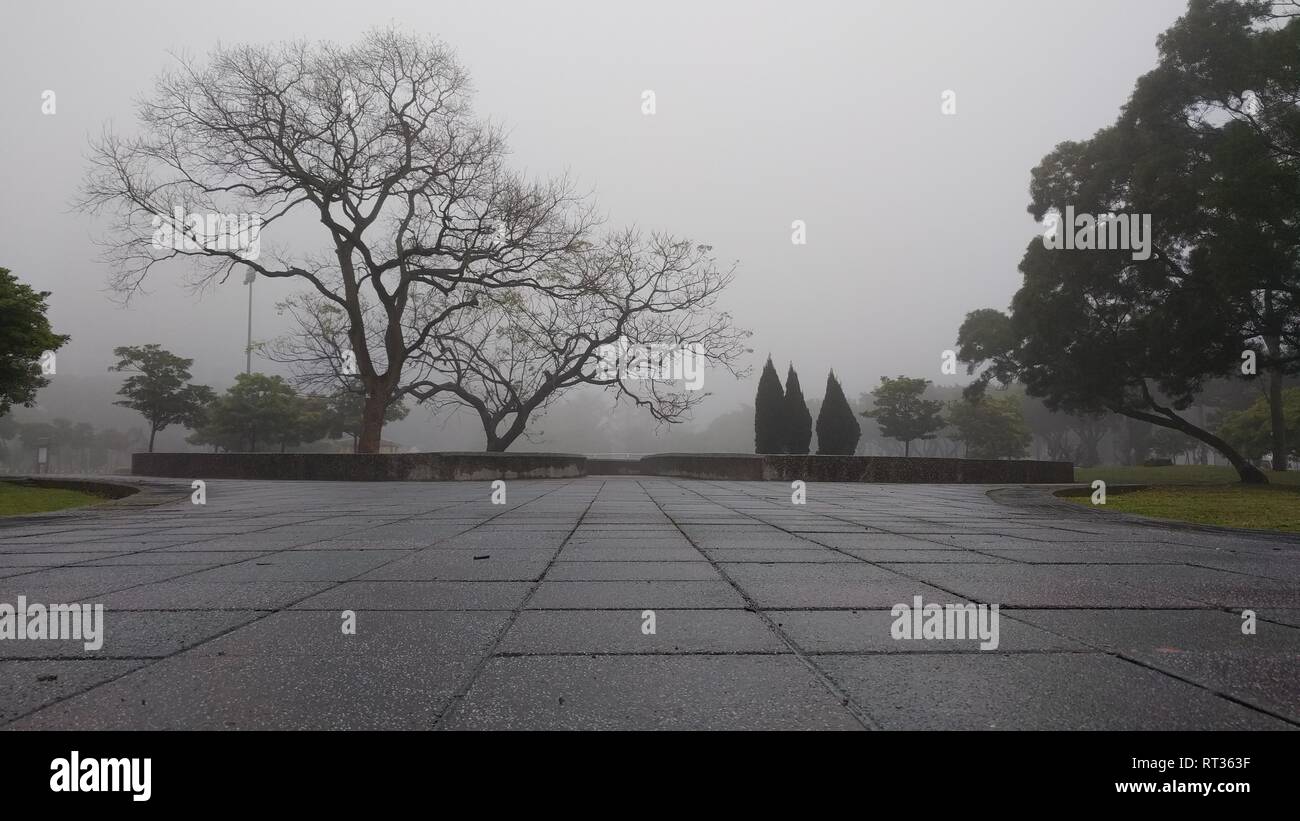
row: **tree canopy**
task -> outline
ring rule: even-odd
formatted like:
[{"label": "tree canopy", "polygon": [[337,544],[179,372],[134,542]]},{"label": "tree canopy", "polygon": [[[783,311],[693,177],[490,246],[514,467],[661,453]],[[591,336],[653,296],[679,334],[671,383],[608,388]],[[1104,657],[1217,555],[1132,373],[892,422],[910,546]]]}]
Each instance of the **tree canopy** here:
[{"label": "tree canopy", "polygon": [[5,416],[14,404],[29,406],[34,402],[37,391],[50,381],[43,375],[40,361],[43,354],[60,348],[71,338],[66,335],[54,334],[46,315],[49,292],[38,292],[20,281],[7,268],[0,268],[0,417]]},{"label": "tree canopy", "polygon": [[125,398],[113,404],[136,410],[144,416],[150,427],[148,450],[152,453],[156,434],[175,423],[194,428],[202,418],[204,408],[214,397],[210,387],[188,383],[193,360],[175,355],[155,343],[141,346],[124,346],[113,349],[119,360],[110,370],[130,373],[117,393]]},{"label": "tree canopy", "polygon": [[791,363],[789,367],[785,386],[784,407],[785,451],[792,454],[809,454],[812,433],[812,418],[802,391],[797,373]]},{"label": "tree canopy", "polygon": [[[1041,220],[1070,209],[1093,215],[1153,215],[1149,256],[1127,248],[1058,249],[1035,237],[1019,265],[1024,279],[1006,317],[987,309],[970,313],[959,334],[959,355],[972,372],[983,367],[975,392],[992,380],[1018,380],[1052,409],[1084,414],[1108,411],[1187,434],[1224,453],[1244,481],[1265,481],[1264,475],[1230,444],[1181,414],[1207,385],[1240,367],[1245,350],[1256,351],[1278,414],[1283,374],[1297,368],[1300,337],[1300,144],[1298,122],[1300,17],[1275,17],[1271,4],[1192,0],[1187,14],[1159,39],[1160,64],[1141,80],[1116,122],[1086,141],[1062,143],[1032,171],[1030,214]],[[1274,425],[1274,447],[1284,450],[1285,428]]]},{"label": "tree canopy", "polygon": [[786,438],[784,433],[785,407],[784,392],[777,372],[769,355],[761,372],[755,400],[754,426],[755,430],[755,452],[759,454],[778,454],[785,452]]},{"label": "tree canopy", "polygon": [[838,380],[832,371],[828,373],[825,392],[816,423],[819,455],[853,455],[862,432]]},{"label": "tree canopy", "polygon": [[862,416],[875,419],[884,435],[904,443],[905,455],[910,455],[911,441],[931,439],[946,424],[941,415],[943,403],[936,400],[927,400],[922,397],[930,384],[929,380],[921,378],[909,378],[901,375],[895,379],[881,377],[881,383],[870,393],[874,400],[874,407],[863,412]]}]

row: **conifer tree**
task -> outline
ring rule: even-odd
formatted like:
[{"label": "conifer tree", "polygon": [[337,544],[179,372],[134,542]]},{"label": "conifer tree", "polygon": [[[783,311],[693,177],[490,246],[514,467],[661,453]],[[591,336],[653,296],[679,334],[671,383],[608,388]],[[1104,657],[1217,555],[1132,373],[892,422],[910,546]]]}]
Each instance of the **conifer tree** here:
[{"label": "conifer tree", "polygon": [[785,449],[784,422],[785,411],[784,404],[784,392],[778,375],[769,356],[761,374],[755,401],[755,452],[759,454],[776,454],[783,453]]},{"label": "conifer tree", "polygon": [[825,394],[817,421],[818,455],[853,455],[861,433],[859,425],[837,379],[832,370],[828,376]]},{"label": "conifer tree", "polygon": [[788,371],[784,395],[785,412],[784,417],[786,436],[785,443],[787,452],[793,454],[808,454],[812,435],[812,419],[802,392],[797,373],[791,364]]}]

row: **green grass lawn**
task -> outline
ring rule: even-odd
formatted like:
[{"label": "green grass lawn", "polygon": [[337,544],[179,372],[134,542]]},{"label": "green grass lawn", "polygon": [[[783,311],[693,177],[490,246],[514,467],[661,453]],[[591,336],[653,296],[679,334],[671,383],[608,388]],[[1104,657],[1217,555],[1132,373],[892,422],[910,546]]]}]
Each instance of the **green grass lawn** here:
[{"label": "green grass lawn", "polygon": [[[1108,492],[1104,510],[1122,512],[1202,524],[1293,532],[1300,532],[1300,472],[1267,473],[1270,485],[1242,485],[1232,469],[1204,466],[1173,466],[1164,468],[1110,467],[1075,469],[1076,481],[1088,483],[1100,478],[1108,484],[1149,484],[1146,489],[1129,492]],[[1073,502],[1091,506],[1090,492],[1083,495],[1061,497]]]},{"label": "green grass lawn", "polygon": [[[1090,468],[1076,468],[1074,472],[1075,481],[1090,484],[1093,480],[1101,479],[1109,484],[1177,485],[1196,484],[1225,485],[1239,482],[1239,478],[1233,468],[1226,466],[1177,465],[1166,467],[1154,467],[1106,466]],[[1271,484],[1300,485],[1300,471],[1275,472],[1264,471]]]},{"label": "green grass lawn", "polygon": [[20,485],[9,482],[0,481],[0,516],[11,516],[52,511],[100,503],[107,500],[102,497],[70,490]]}]

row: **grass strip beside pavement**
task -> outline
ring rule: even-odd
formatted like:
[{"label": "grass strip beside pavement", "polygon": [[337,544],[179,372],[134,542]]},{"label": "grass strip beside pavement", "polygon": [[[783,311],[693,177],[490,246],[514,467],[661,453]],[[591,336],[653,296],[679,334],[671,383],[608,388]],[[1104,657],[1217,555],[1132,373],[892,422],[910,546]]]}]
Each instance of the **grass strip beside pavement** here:
[{"label": "grass strip beside pavement", "polygon": [[[1300,484],[1243,485],[1238,483],[1217,485],[1191,484],[1155,486],[1137,490],[1107,494],[1105,510],[1208,525],[1300,533]],[[1068,501],[1091,506],[1090,494],[1061,496]]]},{"label": "grass strip beside pavement", "polygon": [[104,497],[78,491],[63,489],[16,484],[11,482],[0,481],[0,517],[47,512],[101,503],[108,500]]},{"label": "grass strip beside pavement", "polygon": [[[1230,466],[1177,465],[1162,467],[1124,466],[1103,466],[1088,468],[1076,468],[1074,474],[1076,482],[1088,484],[1099,478],[1109,484],[1137,484],[1157,486],[1195,484],[1230,485],[1240,481],[1236,471]],[[1271,484],[1280,485],[1300,485],[1300,471],[1277,472],[1265,470],[1265,474]]]}]

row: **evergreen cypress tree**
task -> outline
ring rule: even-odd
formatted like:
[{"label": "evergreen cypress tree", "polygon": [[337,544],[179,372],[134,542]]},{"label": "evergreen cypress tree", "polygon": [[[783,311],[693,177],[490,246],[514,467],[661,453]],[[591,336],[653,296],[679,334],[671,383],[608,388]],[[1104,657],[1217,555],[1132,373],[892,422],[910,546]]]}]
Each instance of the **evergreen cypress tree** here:
[{"label": "evergreen cypress tree", "polygon": [[778,375],[769,356],[761,374],[755,401],[755,452],[759,454],[777,454],[785,451],[784,394]]},{"label": "evergreen cypress tree", "polygon": [[784,399],[785,409],[784,417],[786,436],[785,443],[787,452],[793,454],[808,454],[812,435],[812,419],[802,392],[797,373],[791,363],[786,382]]},{"label": "evergreen cypress tree", "polygon": [[860,435],[860,428],[838,381],[831,370],[828,376],[825,394],[816,424],[819,445],[817,453],[821,455],[853,455]]}]

